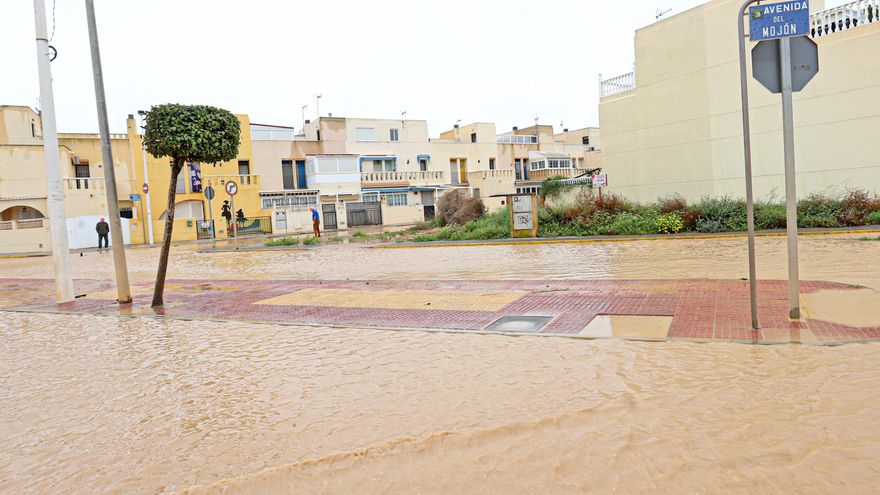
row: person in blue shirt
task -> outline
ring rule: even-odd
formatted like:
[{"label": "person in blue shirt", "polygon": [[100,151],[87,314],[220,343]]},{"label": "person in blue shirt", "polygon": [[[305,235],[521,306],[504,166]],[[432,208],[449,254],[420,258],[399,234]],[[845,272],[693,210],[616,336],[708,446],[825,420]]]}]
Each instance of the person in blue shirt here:
[{"label": "person in blue shirt", "polygon": [[313,228],[315,237],[318,238],[320,237],[320,218],[318,213],[315,208],[310,208],[312,214]]}]

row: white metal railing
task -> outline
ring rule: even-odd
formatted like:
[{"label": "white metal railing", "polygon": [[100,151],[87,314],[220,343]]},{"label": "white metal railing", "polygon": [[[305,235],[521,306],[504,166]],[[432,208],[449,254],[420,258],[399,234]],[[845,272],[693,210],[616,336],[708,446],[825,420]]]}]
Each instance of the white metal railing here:
[{"label": "white metal railing", "polygon": [[507,134],[505,135],[496,135],[496,143],[505,144],[537,144],[537,135],[515,135]]},{"label": "white metal railing", "polygon": [[443,182],[444,175],[442,171],[382,171],[380,172],[362,172],[362,182],[384,182],[407,181],[434,181]]},{"label": "white metal railing", "polygon": [[85,192],[103,192],[105,189],[105,180],[103,177],[73,178],[67,177],[62,179],[65,191],[76,192],[76,191]]},{"label": "white metal railing", "polygon": [[866,24],[880,21],[880,0],[857,0],[829,9],[811,15],[811,37],[818,37],[853,28]]},{"label": "white metal railing", "polygon": [[635,72],[630,72],[625,74],[607,79],[600,79],[600,97],[610,96],[616,94],[634,90],[636,87]]},{"label": "white metal railing", "polygon": [[0,231],[42,228],[44,227],[44,218],[38,218],[36,219],[25,219],[9,221],[4,221],[0,222]]}]

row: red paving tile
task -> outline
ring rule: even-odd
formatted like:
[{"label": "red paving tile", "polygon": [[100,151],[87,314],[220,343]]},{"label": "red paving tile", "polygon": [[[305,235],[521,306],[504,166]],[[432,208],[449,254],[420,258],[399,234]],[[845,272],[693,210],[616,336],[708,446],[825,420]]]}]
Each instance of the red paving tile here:
[{"label": "red paving tile", "polygon": [[[51,279],[0,279],[0,308],[67,312],[85,314],[160,315],[175,318],[200,318],[363,327],[441,329],[478,331],[502,316],[521,315],[541,315],[554,317],[541,333],[577,334],[597,315],[672,316],[668,338],[730,340],[759,342],[765,340],[764,334],[750,328],[748,283],[740,280],[617,280],[427,281],[232,281],[168,280],[165,309],[155,311],[148,307],[149,296],[136,297],[134,304],[121,308],[112,301],[84,298],[58,306],[45,298],[53,289]],[[497,311],[362,308],[317,306],[268,305],[254,303],[306,288],[317,289],[484,292],[497,291],[521,292],[523,297]],[[858,328],[820,320],[790,321],[787,317],[787,285],[785,281],[759,281],[759,318],[764,329],[775,329],[774,336],[808,330],[821,344],[880,339],[880,327]],[[850,286],[835,283],[804,281],[801,286],[803,294],[821,290],[852,290]],[[109,283],[84,280],[76,282],[77,289],[87,294],[113,289]]]}]

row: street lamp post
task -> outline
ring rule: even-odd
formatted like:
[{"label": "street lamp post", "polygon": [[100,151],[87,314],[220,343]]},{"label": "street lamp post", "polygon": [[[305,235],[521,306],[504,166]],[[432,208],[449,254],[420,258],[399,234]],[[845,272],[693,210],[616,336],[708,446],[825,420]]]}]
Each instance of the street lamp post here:
[{"label": "street lamp post", "polygon": [[[142,130],[141,136],[142,146],[143,170],[145,184],[149,184],[147,155],[144,137],[146,121],[146,116],[147,112],[143,110],[139,110],[138,113],[141,118]],[[151,208],[151,201],[149,192],[144,192],[146,207],[146,218],[143,220],[147,223],[148,229],[148,239],[150,245],[154,244],[154,238]]]}]

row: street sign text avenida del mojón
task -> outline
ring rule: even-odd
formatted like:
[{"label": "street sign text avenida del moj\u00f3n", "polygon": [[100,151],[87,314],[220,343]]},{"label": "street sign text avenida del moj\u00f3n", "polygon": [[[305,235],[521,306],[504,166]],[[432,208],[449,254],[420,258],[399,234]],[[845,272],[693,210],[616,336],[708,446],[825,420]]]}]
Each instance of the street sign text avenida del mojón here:
[{"label": "street sign text avenida del moj\u00f3n", "polygon": [[754,6],[749,8],[750,22],[750,41],[757,41],[795,36],[803,36],[808,34],[810,29],[809,10],[809,2],[805,0],[791,1]]}]

